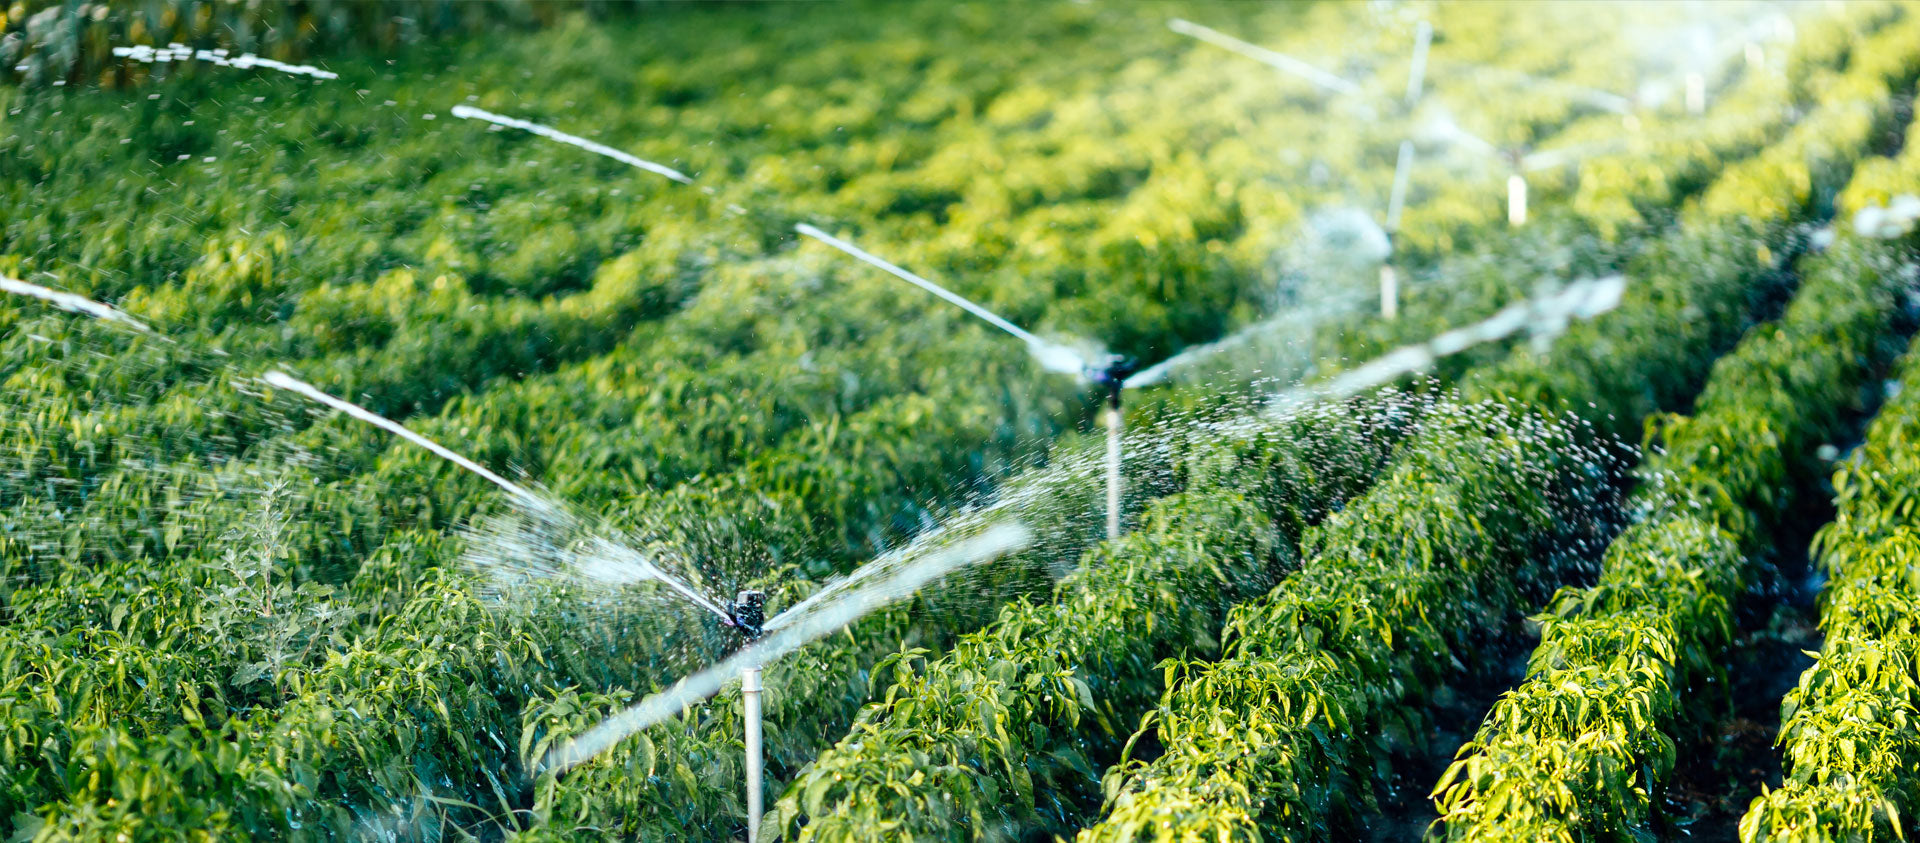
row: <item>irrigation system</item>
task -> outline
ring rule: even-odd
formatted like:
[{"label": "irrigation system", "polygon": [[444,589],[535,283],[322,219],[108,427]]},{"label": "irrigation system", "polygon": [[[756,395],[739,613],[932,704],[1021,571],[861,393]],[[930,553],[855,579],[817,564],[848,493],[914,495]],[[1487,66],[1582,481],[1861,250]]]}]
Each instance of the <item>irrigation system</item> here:
[{"label": "irrigation system", "polygon": [[[595,564],[621,564],[633,569],[620,582],[654,579],[697,608],[714,613],[744,641],[730,656],[621,712],[548,752],[540,766],[559,773],[585,762],[630,735],[672,717],[717,692],[736,676],[741,680],[744,763],[749,843],[758,843],[764,811],[763,669],[778,659],[920,589],[948,573],[1030,546],[1034,536],[1024,525],[1009,519],[964,521],[957,532],[950,525],[924,533],[906,547],[882,555],[769,620],[765,591],[743,590],[724,604],[709,598],[629,548],[597,549]],[[1488,319],[1389,354],[1326,384],[1277,394],[1267,410],[1275,415],[1317,400],[1349,396],[1425,368],[1438,358],[1533,327],[1537,341],[1563,331],[1572,318],[1590,318],[1617,305],[1625,279],[1614,277],[1573,283],[1554,295],[1512,305]],[[499,487],[522,509],[547,517],[562,517],[561,505],[396,422],[277,370],[258,378],[267,387],[291,392],[393,434]],[[1120,399],[1126,388],[1156,384],[1180,364],[1231,346],[1256,325],[1216,342],[1192,348],[1149,368],[1135,372],[1130,360],[1113,356],[1083,367],[1084,376],[1104,389],[1108,403],[1108,535],[1118,535]],[[807,225],[801,231],[908,279],[1027,341],[1038,353],[1061,349],[941,287]],[[147,334],[152,328],[116,309],[79,296],[0,276],[0,292],[27,296]]]},{"label": "irrigation system", "polygon": [[1051,372],[1075,375],[1100,390],[1104,404],[1103,425],[1106,432],[1106,537],[1113,540],[1122,533],[1123,394],[1125,390],[1159,383],[1174,367],[1233,346],[1232,337],[1195,348],[1143,370],[1134,359],[1118,354],[1101,354],[1091,359],[1070,346],[1045,340],[985,308],[921,276],[807,223],[796,224],[795,230],[944,299],[1024,342],[1043,368]]},{"label": "irrigation system", "polygon": [[669,689],[656,693],[548,752],[540,765],[557,773],[579,765],[637,732],[675,716],[690,706],[718,692],[737,675],[742,680],[749,842],[757,843],[763,814],[762,777],[761,670],[780,658],[918,590],[922,586],[954,570],[983,562],[1026,547],[1032,540],[1031,531],[1015,522],[992,525],[975,536],[949,542],[938,530],[903,549],[876,559],[833,587],[824,599],[803,601],[758,627],[747,625],[764,612],[764,594],[743,591],[731,606],[747,643],[721,662],[687,677]]},{"label": "irrigation system", "polygon": [[[942,576],[1028,547],[1034,536],[1013,518],[929,530],[901,549],[881,555],[806,599],[769,618],[767,592],[745,588],[726,601],[709,597],[631,548],[618,547],[615,562],[631,571],[626,581],[651,579],[740,634],[740,644],[726,658],[645,699],[549,751],[540,766],[559,773],[585,762],[636,732],[672,718],[739,677],[742,696],[748,841],[758,843],[764,812],[763,670],[788,654],[909,595]],[[1039,336],[959,294],[814,226],[799,222],[794,230],[923,289],[1023,342],[1045,371],[1075,376],[1100,390],[1104,412],[1106,536],[1120,537],[1125,390],[1160,384],[1177,368],[1247,342],[1253,335],[1271,330],[1278,318],[1246,327],[1218,341],[1190,347],[1147,368],[1120,354],[1092,354]],[[1563,333],[1574,319],[1590,319],[1618,306],[1627,282],[1616,275],[1567,283],[1557,292],[1510,305],[1487,319],[1396,350],[1323,383],[1290,389],[1272,396],[1266,412],[1282,414],[1304,403],[1353,395],[1425,369],[1440,358],[1529,330],[1537,344]],[[259,377],[261,384],[298,395],[388,432],[474,474],[506,492],[518,507],[545,517],[565,518],[563,506],[396,422],[277,370]],[[1427,126],[1430,137],[1508,162],[1508,222],[1515,227],[1528,221],[1528,172],[1571,164],[1623,139],[1547,151],[1496,146],[1443,117]],[[1260,62],[1339,97],[1369,98],[1363,86],[1308,62],[1177,17],[1167,22],[1169,29]],[[1416,154],[1413,133],[1400,142],[1381,228],[1388,244],[1379,272],[1381,318],[1397,318],[1400,281],[1392,262]],[[451,109],[452,116],[530,132],[687,185],[695,184],[687,173],[557,129],[462,104]],[[197,61],[238,68],[261,67],[316,79],[336,79],[336,74],[310,66],[173,45],[113,49],[116,56],[153,64]],[[1617,94],[1504,69],[1464,65],[1469,73],[1490,75],[1623,115],[1634,125],[1637,102]],[[36,298],[58,307],[158,337],[149,325],[109,305],[1,275],[0,292]],[[1417,25],[1401,107],[1409,121],[1423,99],[1434,29],[1423,19]],[[1902,197],[1890,207],[1864,210],[1854,224],[1863,231],[1905,233],[1920,216],[1920,199]],[[1684,106],[1690,114],[1704,113],[1708,96],[1706,72],[1694,68],[1683,75]],[[1750,65],[1764,59],[1750,32],[1744,51]]]}]

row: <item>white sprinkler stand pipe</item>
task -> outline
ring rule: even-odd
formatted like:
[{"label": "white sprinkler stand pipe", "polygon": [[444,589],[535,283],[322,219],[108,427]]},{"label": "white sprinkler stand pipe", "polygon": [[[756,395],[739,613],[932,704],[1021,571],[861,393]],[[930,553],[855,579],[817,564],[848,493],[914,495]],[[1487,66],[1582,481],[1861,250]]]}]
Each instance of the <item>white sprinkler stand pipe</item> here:
[{"label": "white sprinkler stand pipe", "polygon": [[1508,216],[1510,225],[1517,227],[1526,223],[1528,212],[1528,186],[1524,176],[1518,173],[1509,176],[1508,185]]},{"label": "white sprinkler stand pipe", "polygon": [[758,843],[760,826],[763,813],[762,774],[762,749],[761,668],[748,666],[741,671],[745,726],[745,770],[747,793],[748,843]]},{"label": "white sprinkler stand pipe", "polygon": [[1119,538],[1121,523],[1121,468],[1123,419],[1116,395],[1106,412],[1107,440],[1107,538],[1112,539]]}]

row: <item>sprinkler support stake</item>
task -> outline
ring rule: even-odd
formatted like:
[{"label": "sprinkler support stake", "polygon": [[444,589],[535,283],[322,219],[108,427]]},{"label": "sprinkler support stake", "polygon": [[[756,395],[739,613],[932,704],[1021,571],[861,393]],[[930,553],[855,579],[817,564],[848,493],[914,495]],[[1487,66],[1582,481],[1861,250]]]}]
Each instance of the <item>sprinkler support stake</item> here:
[{"label": "sprinkler support stake", "polygon": [[1517,168],[1508,178],[1508,221],[1511,226],[1517,227],[1525,224],[1528,213],[1528,185],[1523,174]]},{"label": "sprinkler support stake", "polygon": [[1389,261],[1381,265],[1379,275],[1380,299],[1380,315],[1382,319],[1391,321],[1397,318],[1398,304],[1398,280],[1396,272]]},{"label": "sprinkler support stake", "polygon": [[1137,369],[1137,361],[1118,355],[1110,355],[1098,367],[1090,366],[1086,374],[1089,380],[1106,390],[1107,467],[1107,539],[1119,538],[1121,526],[1121,487],[1122,435],[1124,423],[1122,412],[1122,395],[1127,380]]},{"label": "sprinkler support stake", "polygon": [[743,667],[741,674],[742,679],[746,789],[748,821],[747,838],[749,843],[758,843],[760,826],[763,813],[762,772],[762,757],[761,667]]},{"label": "sprinkler support stake", "polygon": [[1112,539],[1118,538],[1120,533],[1121,465],[1121,439],[1123,426],[1118,389],[1111,393],[1106,422],[1107,435],[1107,538]]},{"label": "sprinkler support stake", "polygon": [[[748,817],[748,843],[757,843],[763,811],[763,756],[761,690],[761,666],[750,662],[741,668],[743,706],[746,798]],[[748,646],[759,640],[764,632],[766,592],[748,589],[739,591],[726,607],[729,624],[737,629],[746,637]]]}]

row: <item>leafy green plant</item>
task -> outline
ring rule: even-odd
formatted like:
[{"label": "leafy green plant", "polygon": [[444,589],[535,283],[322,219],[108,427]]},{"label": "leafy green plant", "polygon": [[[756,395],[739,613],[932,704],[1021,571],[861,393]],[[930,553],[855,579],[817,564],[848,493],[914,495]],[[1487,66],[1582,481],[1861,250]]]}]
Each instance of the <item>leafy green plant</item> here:
[{"label": "leafy green plant", "polygon": [[1803,488],[1808,465],[1794,458],[1836,434],[1878,362],[1887,360],[1903,281],[1883,248],[1847,239],[1831,252],[1802,259],[1803,283],[1787,313],[1777,322],[1757,327],[1717,365],[1692,414],[1651,423],[1650,444],[1663,446],[1641,468],[1640,520],[1609,547],[1597,585],[1561,591],[1538,618],[1542,640],[1529,662],[1529,680],[1500,700],[1435,788],[1445,839],[1608,839],[1615,834],[1653,834],[1678,749],[1698,742],[1697,730],[1729,709],[1723,666],[1734,632],[1733,605],[1750,577],[1747,558],[1765,551],[1773,524],[1796,503],[1788,489]]},{"label": "leafy green plant", "polygon": [[1738,825],[1742,840],[1838,841],[1907,839],[1914,830],[1916,759],[1920,759],[1920,679],[1912,576],[1915,560],[1920,558],[1920,536],[1912,529],[1913,439],[1917,430],[1915,353],[1909,348],[1899,373],[1900,392],[1888,401],[1870,427],[1865,445],[1835,471],[1838,516],[1816,536],[1815,551],[1830,580],[1821,603],[1821,626],[1827,637],[1815,661],[1783,701],[1780,744],[1785,754],[1786,782],[1756,798]]}]

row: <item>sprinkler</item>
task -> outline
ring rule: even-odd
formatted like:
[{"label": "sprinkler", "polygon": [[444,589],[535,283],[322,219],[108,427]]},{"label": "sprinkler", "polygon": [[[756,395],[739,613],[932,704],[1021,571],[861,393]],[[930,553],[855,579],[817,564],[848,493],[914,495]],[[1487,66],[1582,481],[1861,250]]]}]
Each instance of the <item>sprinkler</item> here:
[{"label": "sprinkler", "polygon": [[725,605],[727,619],[725,623],[740,630],[750,642],[759,639],[764,632],[765,614],[765,592],[757,590],[741,590],[734,599]]},{"label": "sprinkler", "polygon": [[844,628],[872,611],[910,596],[923,586],[952,571],[980,563],[1031,545],[1032,533],[1019,523],[1002,523],[965,539],[927,538],[872,561],[858,571],[770,619],[765,618],[765,593],[743,590],[727,606],[725,624],[747,632],[751,642],[716,664],[685,678],[547,752],[540,766],[557,774],[577,766],[634,733],[681,714],[689,706],[718,692],[736,675],[742,679],[749,843],[758,843],[763,807],[761,672],[763,666]]},{"label": "sprinkler", "polygon": [[1163,381],[1175,368],[1234,346],[1245,338],[1244,333],[1203,345],[1190,347],[1149,367],[1140,368],[1135,360],[1117,355],[1102,356],[1096,363],[1071,347],[1043,339],[979,305],[923,277],[811,225],[800,222],[794,230],[916,286],[972,314],[1026,344],[1030,352],[1046,371],[1075,375],[1103,389],[1106,393],[1107,463],[1107,537],[1116,538],[1120,535],[1121,439],[1123,420],[1120,413],[1124,390],[1149,386]]},{"label": "sprinkler", "polygon": [[1126,385],[1126,381],[1140,368],[1135,359],[1112,353],[1097,363],[1090,363],[1086,366],[1085,375],[1091,383],[1106,390],[1108,406],[1117,409],[1121,403],[1121,394]]}]

